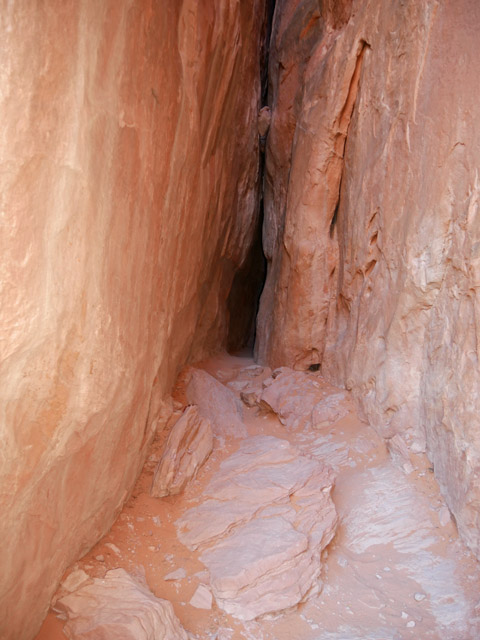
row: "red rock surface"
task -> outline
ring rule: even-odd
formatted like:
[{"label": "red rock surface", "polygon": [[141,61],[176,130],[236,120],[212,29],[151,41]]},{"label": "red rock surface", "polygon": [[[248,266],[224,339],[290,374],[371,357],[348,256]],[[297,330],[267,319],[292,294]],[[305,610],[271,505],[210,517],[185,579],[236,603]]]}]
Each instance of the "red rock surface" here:
[{"label": "red rock surface", "polygon": [[0,376],[1,400],[0,497],[1,519],[0,636],[5,639],[30,639],[39,626],[62,572],[108,530],[138,475],[160,414],[161,402],[185,361],[219,348],[225,342],[228,320],[225,305],[233,275],[245,258],[256,221],[260,39],[263,11],[263,0],[215,2],[204,0],[122,2],[89,0],[78,2],[16,0],[0,4],[0,113],[3,128],[0,140],[0,211],[2,220],[0,334],[2,353]]},{"label": "red rock surface", "polygon": [[262,364],[303,368],[320,363],[323,375],[352,390],[372,424],[387,438],[399,433],[414,451],[427,450],[446,500],[468,545],[480,556],[480,410],[478,353],[478,292],[480,243],[478,161],[480,104],[478,100],[480,4],[466,0],[446,2],[408,0],[403,3],[386,3],[375,0],[323,4],[322,18],[314,1],[282,0],[277,2],[270,62],[270,99],[272,118],[267,142],[264,244],[269,263],[267,281],[261,302],[257,330],[257,358]]}]

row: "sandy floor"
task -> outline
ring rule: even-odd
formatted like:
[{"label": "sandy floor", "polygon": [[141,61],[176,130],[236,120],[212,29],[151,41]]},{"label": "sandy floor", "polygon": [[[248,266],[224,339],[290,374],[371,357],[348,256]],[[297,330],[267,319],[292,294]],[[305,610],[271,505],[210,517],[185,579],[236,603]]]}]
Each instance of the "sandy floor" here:
[{"label": "sandy floor", "polygon": [[[325,561],[322,593],[293,610],[272,618],[242,624],[214,607],[211,611],[197,610],[188,603],[199,584],[206,579],[201,561],[177,540],[174,523],[186,509],[201,501],[202,489],[218,468],[222,460],[235,450],[235,443],[217,446],[204,467],[183,495],[161,499],[150,498],[148,491],[165,434],[153,444],[150,457],[130,499],[109,533],[65,575],[80,567],[92,576],[103,576],[107,569],[122,567],[133,574],[145,574],[150,588],[157,596],[170,600],[184,627],[198,639],[237,640],[397,640],[409,639],[474,640],[480,637],[480,566],[458,538],[455,526],[451,520],[442,526],[438,516],[444,502],[425,456],[415,457],[415,470],[407,475],[391,461],[384,445],[369,426],[360,421],[353,410],[332,428],[305,432],[287,430],[273,414],[260,415],[255,408],[244,408],[249,434],[270,434],[287,439],[305,453],[310,453],[329,463],[337,474],[333,497],[340,519],[340,524]],[[240,370],[253,363],[251,359],[222,355],[203,363],[203,367],[223,381],[233,380]],[[50,612],[36,640],[63,640],[62,623]],[[175,581],[164,581],[163,576],[178,568],[185,568],[188,577]],[[179,383],[176,397],[182,400],[182,387]]]}]

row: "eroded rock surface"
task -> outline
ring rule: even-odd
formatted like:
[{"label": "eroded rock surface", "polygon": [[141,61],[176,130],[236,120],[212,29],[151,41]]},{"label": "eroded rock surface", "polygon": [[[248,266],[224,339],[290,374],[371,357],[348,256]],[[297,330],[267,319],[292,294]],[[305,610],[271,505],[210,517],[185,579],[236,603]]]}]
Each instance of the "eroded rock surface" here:
[{"label": "eroded rock surface", "polygon": [[65,635],[72,640],[151,640],[155,639],[176,640],[188,640],[188,636],[175,615],[170,602],[155,597],[146,586],[133,579],[124,569],[116,569],[107,572],[104,578],[96,578],[72,593],[56,601],[55,608],[66,621],[64,628]]},{"label": "eroded rock surface", "polygon": [[243,419],[243,413],[242,404],[232,391],[204,370],[191,368],[189,381],[187,386],[186,395],[188,401],[196,405],[200,414],[212,423],[214,434],[218,436],[226,436],[240,439],[248,434]]},{"label": "eroded rock surface", "polygon": [[286,441],[272,436],[255,436],[242,443],[238,451],[224,461],[206,489],[203,502],[185,513],[176,523],[179,539],[191,549],[201,548],[202,552],[200,558],[209,571],[211,586],[218,606],[235,617],[246,620],[291,607],[318,591],[322,564],[321,553],[333,537],[337,523],[336,511],[330,496],[333,480],[332,472],[316,459],[303,455]]},{"label": "eroded rock surface", "polygon": [[[321,3],[295,0],[279,0],[276,4],[270,60],[269,104],[273,110],[266,151],[264,247],[269,269],[258,316],[256,352],[260,361],[274,367],[286,365],[304,369],[315,363],[332,382],[352,390],[372,424],[390,438],[399,432],[413,451],[427,451],[440,484],[465,540],[480,555],[480,407],[478,358],[480,247],[478,159],[480,107],[476,90],[480,67],[477,32],[480,21],[480,4],[464,0],[455,3],[430,0],[385,3],[380,0],[359,0]],[[445,42],[456,55],[446,55]]]},{"label": "eroded rock surface", "polygon": [[213,443],[213,435],[210,421],[200,417],[196,406],[188,406],[175,424],[170,433],[160,460],[155,470],[152,484],[151,495],[157,497],[178,494],[183,490],[189,480],[193,478],[200,467],[212,451]]}]

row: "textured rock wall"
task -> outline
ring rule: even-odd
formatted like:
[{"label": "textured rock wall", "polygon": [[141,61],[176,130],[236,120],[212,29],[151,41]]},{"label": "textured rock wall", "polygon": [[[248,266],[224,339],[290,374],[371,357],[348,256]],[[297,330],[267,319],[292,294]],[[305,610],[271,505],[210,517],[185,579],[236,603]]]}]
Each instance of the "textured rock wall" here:
[{"label": "textured rock wall", "polygon": [[269,272],[257,324],[257,358],[274,366],[287,364],[301,369],[320,362],[324,375],[354,391],[370,421],[387,437],[400,432],[414,450],[426,450],[463,538],[480,556],[480,380],[478,359],[480,259],[479,179],[480,105],[478,99],[480,6],[472,0],[408,0],[392,3],[370,0],[339,3],[281,0],[277,5],[272,44],[270,102],[274,114],[267,144],[266,220],[264,237]]},{"label": "textured rock wall", "polygon": [[226,303],[234,272],[244,261],[257,219],[259,56],[264,0],[116,1],[0,0],[0,169],[1,258],[0,263],[0,409],[0,540],[0,638],[20,640],[33,637],[63,570],[106,531],[137,477],[165,396],[180,365],[221,347],[227,336]]}]

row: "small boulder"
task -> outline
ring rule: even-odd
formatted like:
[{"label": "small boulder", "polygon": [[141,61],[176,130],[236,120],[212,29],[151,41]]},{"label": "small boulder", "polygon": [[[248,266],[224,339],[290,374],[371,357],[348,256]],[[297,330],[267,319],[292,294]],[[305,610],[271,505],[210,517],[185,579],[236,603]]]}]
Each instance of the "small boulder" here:
[{"label": "small boulder", "polygon": [[349,408],[345,392],[334,392],[332,387],[318,374],[292,370],[286,367],[281,367],[273,372],[271,378],[263,382],[264,389],[261,394],[259,404],[277,414],[280,421],[288,428],[294,429],[300,427],[304,428],[312,426],[318,428],[329,426],[347,415]]},{"label": "small boulder", "polygon": [[116,569],[107,572],[104,579],[95,578],[91,583],[81,587],[74,592],[58,600],[55,605],[55,610],[66,623],[63,630],[65,635],[72,640],[89,640],[104,638],[111,640],[149,640],[153,638],[167,638],[171,640],[188,640],[188,636],[175,615],[171,603],[155,597],[145,585],[135,580],[123,569]]},{"label": "small boulder", "polygon": [[213,436],[210,421],[198,415],[197,406],[188,406],[185,411],[173,427],[170,433],[163,452],[155,471],[150,494],[155,497],[179,494],[193,477],[212,451],[213,443]]},{"label": "small boulder", "polygon": [[199,415],[210,421],[215,435],[237,438],[243,438],[247,436],[247,430],[243,420],[243,411],[241,402],[230,389],[203,370],[192,368],[190,378],[187,385],[186,393],[188,402],[197,406]]}]

